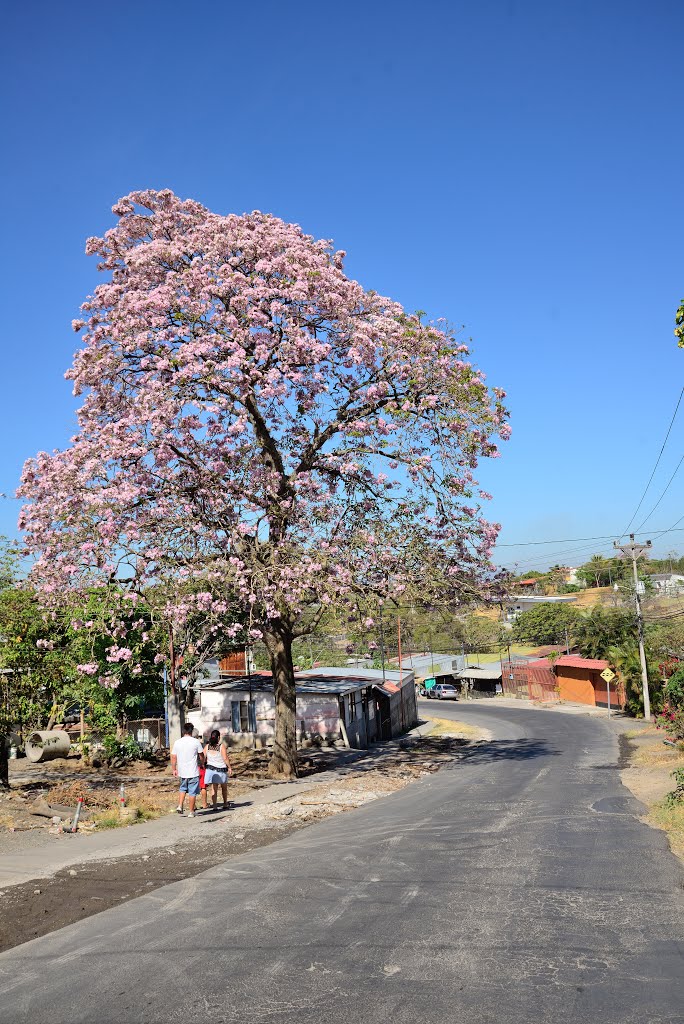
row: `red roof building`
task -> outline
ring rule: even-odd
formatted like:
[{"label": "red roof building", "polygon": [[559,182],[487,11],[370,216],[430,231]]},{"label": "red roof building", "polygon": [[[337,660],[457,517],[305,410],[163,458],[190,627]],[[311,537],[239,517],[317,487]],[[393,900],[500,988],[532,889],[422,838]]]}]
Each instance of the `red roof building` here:
[{"label": "red roof building", "polygon": [[608,684],[600,675],[610,666],[606,660],[585,658],[575,655],[563,655],[553,662],[546,658],[515,664],[503,664],[503,691],[511,696],[526,697],[532,700],[545,701],[561,700],[593,706],[619,708],[623,707],[625,702],[624,688],[615,677]]},{"label": "red roof building", "polygon": [[617,685],[617,678],[609,684],[601,677],[601,673],[610,667],[608,661],[601,659],[591,659],[573,655],[563,655],[554,662],[554,671],[557,676],[560,699],[595,706],[623,707],[625,702],[624,688]]}]

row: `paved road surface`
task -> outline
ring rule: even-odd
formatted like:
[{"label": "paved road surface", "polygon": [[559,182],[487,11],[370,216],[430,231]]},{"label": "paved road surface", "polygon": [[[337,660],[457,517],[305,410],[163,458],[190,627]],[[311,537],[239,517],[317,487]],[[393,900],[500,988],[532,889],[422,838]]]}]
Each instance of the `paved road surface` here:
[{"label": "paved road surface", "polygon": [[639,823],[633,812],[639,808],[618,780],[616,742],[606,723],[589,718],[487,706],[457,707],[458,717],[489,726],[497,739],[457,765],[376,804],[323,822],[279,843],[5,953],[0,958],[0,1021],[14,1024],[204,1022],[208,1024],[366,1024],[523,1024],[581,1022],[596,1024],[680,1024],[684,1021],[682,873],[662,834]]}]

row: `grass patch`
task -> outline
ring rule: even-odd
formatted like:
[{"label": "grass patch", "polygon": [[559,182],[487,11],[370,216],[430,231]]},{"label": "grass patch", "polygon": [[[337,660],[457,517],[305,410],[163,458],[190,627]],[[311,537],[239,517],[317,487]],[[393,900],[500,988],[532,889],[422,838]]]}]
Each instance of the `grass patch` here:
[{"label": "grass patch", "polygon": [[[508,648],[504,647],[502,650],[496,653],[469,653],[466,659],[467,665],[472,666],[492,664],[507,660],[508,656]],[[538,648],[534,646],[519,644],[510,644],[511,656],[522,655],[528,655],[534,653]]]},{"label": "grass patch", "polygon": [[676,768],[684,765],[684,753],[676,747],[671,747],[662,743],[656,743],[640,746],[633,755],[633,764],[638,766],[655,767],[659,766]]},{"label": "grass patch", "polygon": [[650,809],[649,820],[651,824],[667,833],[672,851],[680,857],[684,857],[684,802],[668,805],[666,801],[661,801]]},{"label": "grass patch", "polygon": [[126,809],[128,814],[122,816],[119,811],[118,807],[105,810],[94,815],[92,820],[97,826],[99,830],[112,829],[126,826],[157,818],[161,816],[164,812],[159,810],[151,810],[138,807],[134,807],[128,806]]},{"label": "grass patch", "polygon": [[432,718],[430,719],[434,724],[435,728],[429,734],[430,738],[444,736],[454,736],[463,737],[469,739],[479,739],[483,732],[477,727],[464,723],[446,719]]},{"label": "grass patch", "polygon": [[122,819],[119,814],[118,809],[114,810],[106,811],[97,814],[92,818],[97,827],[102,830],[118,828],[133,822]]}]

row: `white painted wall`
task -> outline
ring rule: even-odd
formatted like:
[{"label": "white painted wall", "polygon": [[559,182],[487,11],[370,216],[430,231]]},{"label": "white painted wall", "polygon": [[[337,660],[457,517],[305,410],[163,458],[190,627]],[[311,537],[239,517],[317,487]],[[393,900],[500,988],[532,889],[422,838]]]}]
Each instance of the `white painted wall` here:
[{"label": "white painted wall", "polygon": [[[200,691],[200,710],[192,712],[189,718],[203,735],[215,728],[234,737],[247,734],[232,734],[231,705],[232,701],[249,701],[249,690],[240,691],[234,690],[207,689]],[[307,695],[297,696],[297,729],[299,734],[303,723],[305,734],[337,737],[339,733],[339,707],[336,695]],[[275,724],[275,705],[273,695],[257,691],[254,696],[256,715],[257,737],[273,737]]]}]

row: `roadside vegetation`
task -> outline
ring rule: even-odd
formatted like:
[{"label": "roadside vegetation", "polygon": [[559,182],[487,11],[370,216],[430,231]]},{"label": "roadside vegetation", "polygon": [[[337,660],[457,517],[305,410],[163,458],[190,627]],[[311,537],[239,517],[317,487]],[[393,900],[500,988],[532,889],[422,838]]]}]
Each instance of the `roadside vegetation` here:
[{"label": "roadside vegetation", "polygon": [[684,740],[670,740],[657,725],[653,724],[628,731],[624,734],[630,745],[629,765],[621,771],[622,781],[630,790],[648,809],[645,819],[649,824],[666,832],[672,851],[684,861]]}]

